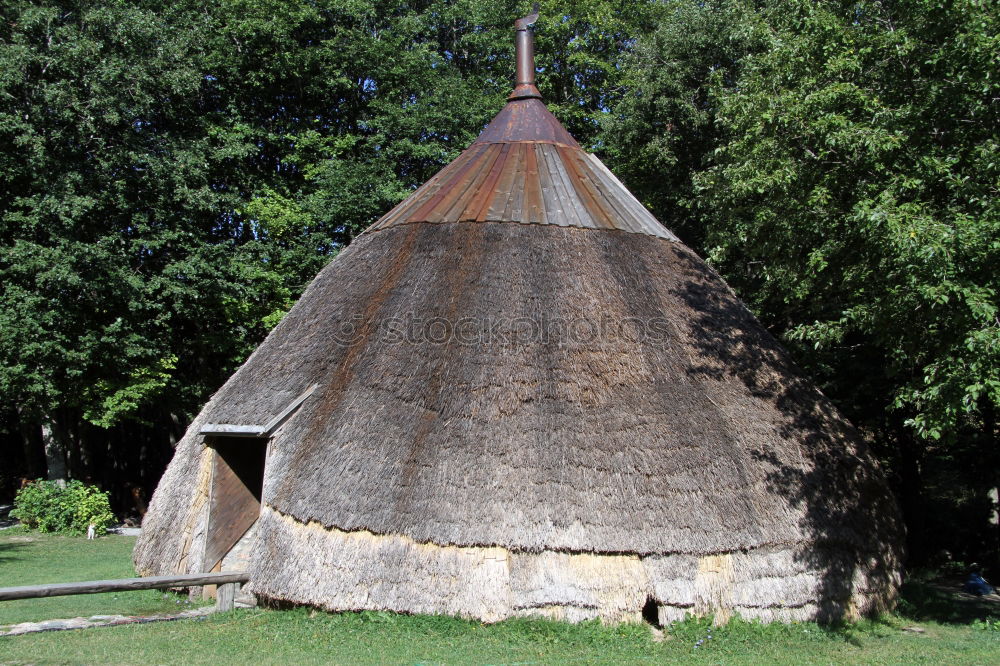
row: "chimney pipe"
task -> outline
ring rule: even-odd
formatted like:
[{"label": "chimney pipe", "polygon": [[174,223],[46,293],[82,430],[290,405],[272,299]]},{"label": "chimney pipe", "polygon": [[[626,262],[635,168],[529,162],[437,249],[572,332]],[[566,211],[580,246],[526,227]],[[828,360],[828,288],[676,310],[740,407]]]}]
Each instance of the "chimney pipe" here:
[{"label": "chimney pipe", "polygon": [[511,100],[533,98],[542,98],[535,84],[534,41],[531,26],[538,20],[538,4],[535,2],[532,15],[516,20],[514,26],[516,33],[516,76],[515,87],[508,99]]}]

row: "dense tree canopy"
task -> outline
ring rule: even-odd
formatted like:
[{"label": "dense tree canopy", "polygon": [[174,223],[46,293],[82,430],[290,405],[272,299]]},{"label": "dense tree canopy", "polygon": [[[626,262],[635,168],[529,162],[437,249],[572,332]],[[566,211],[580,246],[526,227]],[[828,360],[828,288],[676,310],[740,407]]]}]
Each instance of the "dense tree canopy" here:
[{"label": "dense tree canopy", "polygon": [[[297,3],[274,0],[158,3],[147,0],[13,0],[0,7],[0,394],[4,450],[13,451],[11,474],[44,474],[43,446],[56,458],[68,453],[71,475],[152,488],[176,432],[276,323],[321,266],[358,233],[459,153],[503,104],[513,73],[512,19],[529,12],[527,2],[358,0]],[[985,521],[997,479],[995,411],[1000,395],[998,147],[998,15],[985,0],[824,1],[680,0],[647,1],[570,0],[543,2],[537,30],[538,82],[548,105],[582,144],[599,152],[656,214],[713,264],[876,446],[895,476],[913,528],[929,499]]]},{"label": "dense tree canopy", "polygon": [[[696,244],[850,416],[873,439],[898,474],[913,527],[923,518],[921,467],[933,475],[949,469],[942,492],[986,517],[985,489],[998,486],[995,406],[1000,398],[1000,324],[998,306],[1000,251],[1000,163],[997,159],[1000,110],[998,15],[976,0],[825,3],[772,2],[758,9],[748,2],[674,3],[675,13],[635,52],[634,90],[609,123],[623,139],[618,149],[623,165],[661,215]],[[940,526],[953,527],[955,516],[938,515]]]},{"label": "dense tree canopy", "polygon": [[810,4],[782,12],[769,22],[778,29],[765,49],[744,61],[741,87],[718,90],[719,121],[729,138],[720,145],[712,167],[696,179],[714,215],[706,247],[711,257],[788,336],[820,350],[836,349],[836,363],[857,365],[850,382],[887,381],[894,385],[875,409],[902,409],[917,435],[935,440],[954,434],[970,419],[980,419],[983,405],[1000,400],[1000,329],[997,325],[997,264],[1000,259],[999,138],[1000,84],[994,81],[1000,45],[1000,20],[976,2],[937,3],[922,1],[851,6],[850,20],[844,20],[835,9]]}]

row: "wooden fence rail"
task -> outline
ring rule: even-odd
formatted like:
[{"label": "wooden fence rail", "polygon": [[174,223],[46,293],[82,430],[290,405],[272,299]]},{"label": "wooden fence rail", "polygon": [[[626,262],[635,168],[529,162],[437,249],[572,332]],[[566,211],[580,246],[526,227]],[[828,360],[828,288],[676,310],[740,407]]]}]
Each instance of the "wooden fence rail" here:
[{"label": "wooden fence rail", "polygon": [[49,584],[0,588],[0,601],[69,595],[86,594],[133,590],[158,589],[218,584],[217,605],[219,610],[230,610],[233,606],[233,601],[238,584],[249,580],[249,574],[245,572],[222,572],[216,573],[181,574],[175,575]]}]

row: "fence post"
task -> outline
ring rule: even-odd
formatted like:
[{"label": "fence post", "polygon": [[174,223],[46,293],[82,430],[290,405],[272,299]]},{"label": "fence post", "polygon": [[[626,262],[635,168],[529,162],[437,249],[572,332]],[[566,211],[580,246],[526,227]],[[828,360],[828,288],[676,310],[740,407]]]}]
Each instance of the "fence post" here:
[{"label": "fence post", "polygon": [[237,581],[230,583],[224,583],[217,588],[216,605],[216,610],[221,612],[226,611],[233,610],[235,606],[235,597],[240,585]]}]

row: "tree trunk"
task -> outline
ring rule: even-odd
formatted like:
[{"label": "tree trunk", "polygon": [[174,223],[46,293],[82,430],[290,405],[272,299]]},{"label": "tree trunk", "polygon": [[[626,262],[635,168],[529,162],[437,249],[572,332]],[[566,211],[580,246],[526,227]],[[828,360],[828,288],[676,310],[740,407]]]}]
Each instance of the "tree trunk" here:
[{"label": "tree trunk", "polygon": [[994,530],[995,532],[1000,525],[1000,512],[998,512],[998,504],[1000,504],[1000,488],[994,487],[988,491],[988,496],[992,506],[990,514],[990,524],[994,526]]},{"label": "tree trunk", "polygon": [[53,419],[47,417],[41,426],[43,444],[45,453],[47,469],[47,479],[55,481],[65,483],[67,476],[66,443]]},{"label": "tree trunk", "polygon": [[23,451],[25,467],[23,471],[25,478],[32,480],[46,476],[46,457],[39,424],[30,417],[24,410],[19,408],[17,412],[18,430],[21,436],[23,444]]}]

